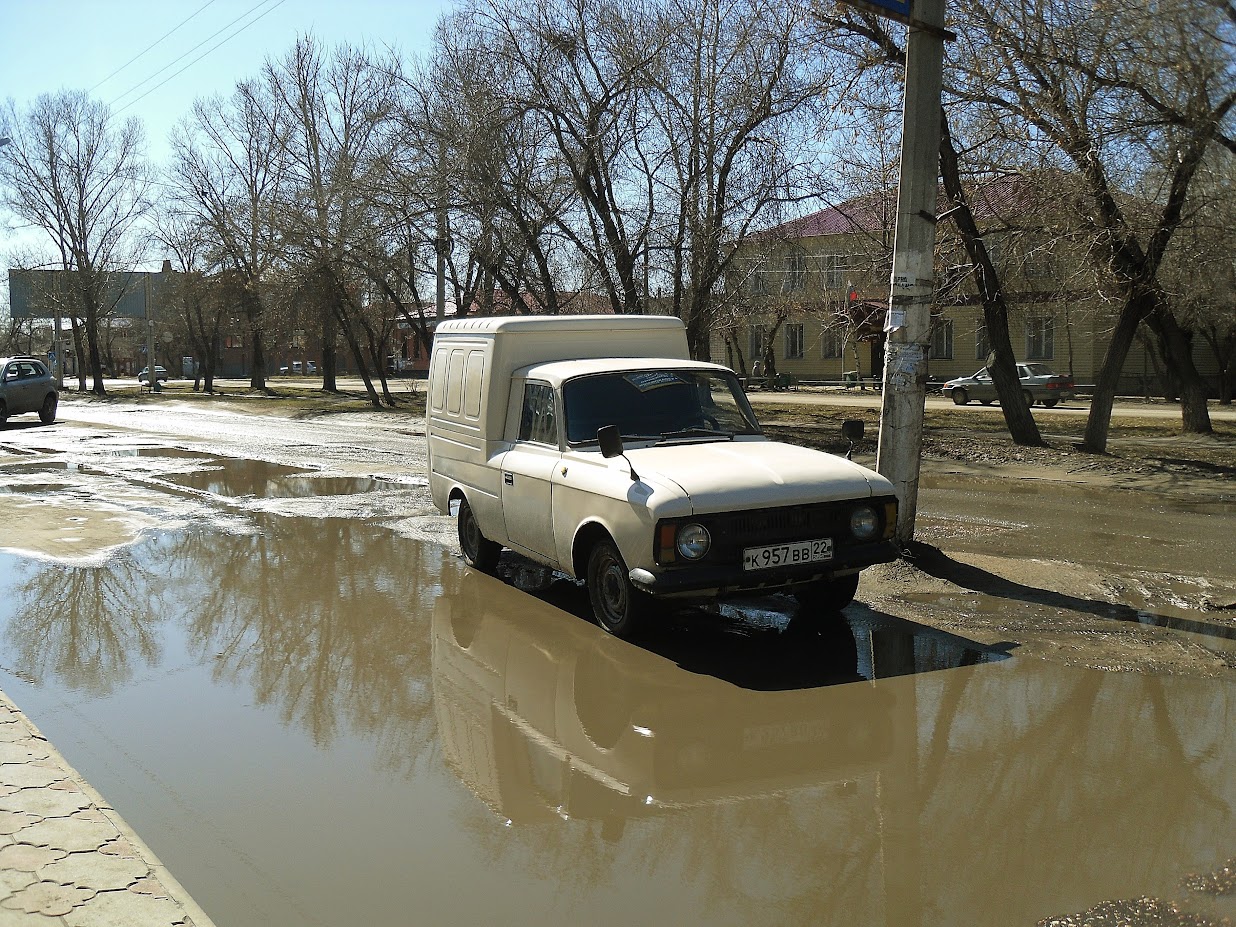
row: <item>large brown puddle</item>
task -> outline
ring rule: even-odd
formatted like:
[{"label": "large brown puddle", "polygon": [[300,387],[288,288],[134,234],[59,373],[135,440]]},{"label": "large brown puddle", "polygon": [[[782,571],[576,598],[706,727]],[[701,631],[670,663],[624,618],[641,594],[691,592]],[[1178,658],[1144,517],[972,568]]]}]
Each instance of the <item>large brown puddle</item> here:
[{"label": "large brown puddle", "polygon": [[1210,917],[1236,915],[1236,903],[1186,888],[1187,876],[1214,871],[1236,853],[1236,689],[1233,682],[1070,669],[916,626],[858,605],[820,630],[759,607],[677,617],[643,649],[617,641],[583,620],[584,597],[570,584],[555,583],[533,595],[470,571],[444,551],[356,521],[256,517],[252,533],[169,532],[130,549],[102,567],[65,567],[0,555],[0,685],[136,829],[219,925],[652,924],[1006,925],[1084,911],[1108,900],[1156,896]]}]

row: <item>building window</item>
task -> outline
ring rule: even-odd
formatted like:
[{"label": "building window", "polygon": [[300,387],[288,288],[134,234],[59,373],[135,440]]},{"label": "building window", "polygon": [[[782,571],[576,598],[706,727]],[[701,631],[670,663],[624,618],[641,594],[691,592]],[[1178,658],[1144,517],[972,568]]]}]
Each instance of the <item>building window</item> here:
[{"label": "building window", "polygon": [[991,351],[987,330],[984,324],[979,324],[975,333],[975,358],[985,362]]},{"label": "building window", "polygon": [[1004,268],[1007,246],[1007,242],[1003,233],[988,233],[983,236],[982,240],[993,268],[1000,272]]},{"label": "building window", "polygon": [[243,347],[243,338],[238,335],[227,335],[224,340],[226,349],[238,349]]},{"label": "building window", "polygon": [[929,349],[929,359],[953,359],[953,320],[938,318],[933,321],[931,328],[931,337]]},{"label": "building window", "polygon": [[1058,267],[1054,255],[1048,246],[1029,251],[1023,263],[1023,273],[1027,280],[1048,280],[1058,276]]},{"label": "building window", "polygon": [[766,276],[766,271],[758,265],[749,272],[748,285],[749,291],[752,296],[764,296],[768,295],[768,288]]},{"label": "building window", "polygon": [[824,330],[821,341],[823,359],[837,359],[843,357],[844,341],[844,332],[837,328]]},{"label": "building window", "polygon": [[833,289],[847,286],[849,274],[849,258],[847,254],[832,253],[822,255],[820,259],[822,272],[826,286]]},{"label": "building window", "polygon": [[807,263],[805,252],[799,248],[793,248],[788,254],[786,260],[786,273],[782,292],[797,292],[805,289],[807,271],[806,267]]},{"label": "building window", "polygon": [[793,323],[785,325],[785,359],[798,359],[804,357],[804,325],[800,323]]},{"label": "building window", "polygon": [[750,336],[750,358],[753,360],[762,358],[765,353],[765,349],[767,341],[767,331],[766,326],[757,324],[751,327]]},{"label": "building window", "polygon": [[1028,318],[1026,324],[1026,360],[1050,360],[1054,358],[1054,318],[1047,316]]}]

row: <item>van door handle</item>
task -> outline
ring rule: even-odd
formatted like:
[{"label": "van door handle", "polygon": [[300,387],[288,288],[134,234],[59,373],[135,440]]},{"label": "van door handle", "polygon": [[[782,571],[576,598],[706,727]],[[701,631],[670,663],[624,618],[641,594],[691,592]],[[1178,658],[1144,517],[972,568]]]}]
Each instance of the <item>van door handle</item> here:
[{"label": "van door handle", "polygon": [[514,477],[512,473],[506,472],[508,473],[504,473],[504,483],[509,486],[513,486],[514,482]]}]

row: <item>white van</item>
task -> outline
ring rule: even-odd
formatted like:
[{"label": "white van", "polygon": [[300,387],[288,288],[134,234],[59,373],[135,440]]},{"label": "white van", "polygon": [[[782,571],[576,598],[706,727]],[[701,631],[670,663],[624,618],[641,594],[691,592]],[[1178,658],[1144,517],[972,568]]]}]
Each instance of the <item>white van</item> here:
[{"label": "white van", "polygon": [[587,583],[597,623],[618,636],[629,636],[654,615],[658,598],[709,599],[759,590],[788,590],[821,607],[837,609],[852,601],[862,567],[895,559],[896,500],[892,485],[879,474],[834,455],[769,440],[763,435],[735,373],[724,367],[690,360],[682,320],[647,315],[462,319],[440,325],[434,338],[426,415],[431,493],[439,510],[456,514],[461,551],[471,565],[492,572],[503,546]]}]

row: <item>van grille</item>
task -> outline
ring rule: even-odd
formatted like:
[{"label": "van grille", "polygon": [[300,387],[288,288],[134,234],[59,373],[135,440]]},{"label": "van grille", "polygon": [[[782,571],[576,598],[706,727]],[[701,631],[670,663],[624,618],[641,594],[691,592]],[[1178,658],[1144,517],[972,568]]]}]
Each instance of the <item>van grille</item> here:
[{"label": "van grille", "polygon": [[843,502],[834,502],[803,506],[784,507],[702,516],[696,519],[710,531],[713,543],[708,560],[718,563],[741,563],[742,548],[832,536],[839,545],[849,540],[849,514],[857,504],[869,504],[871,500],[848,500]]}]

